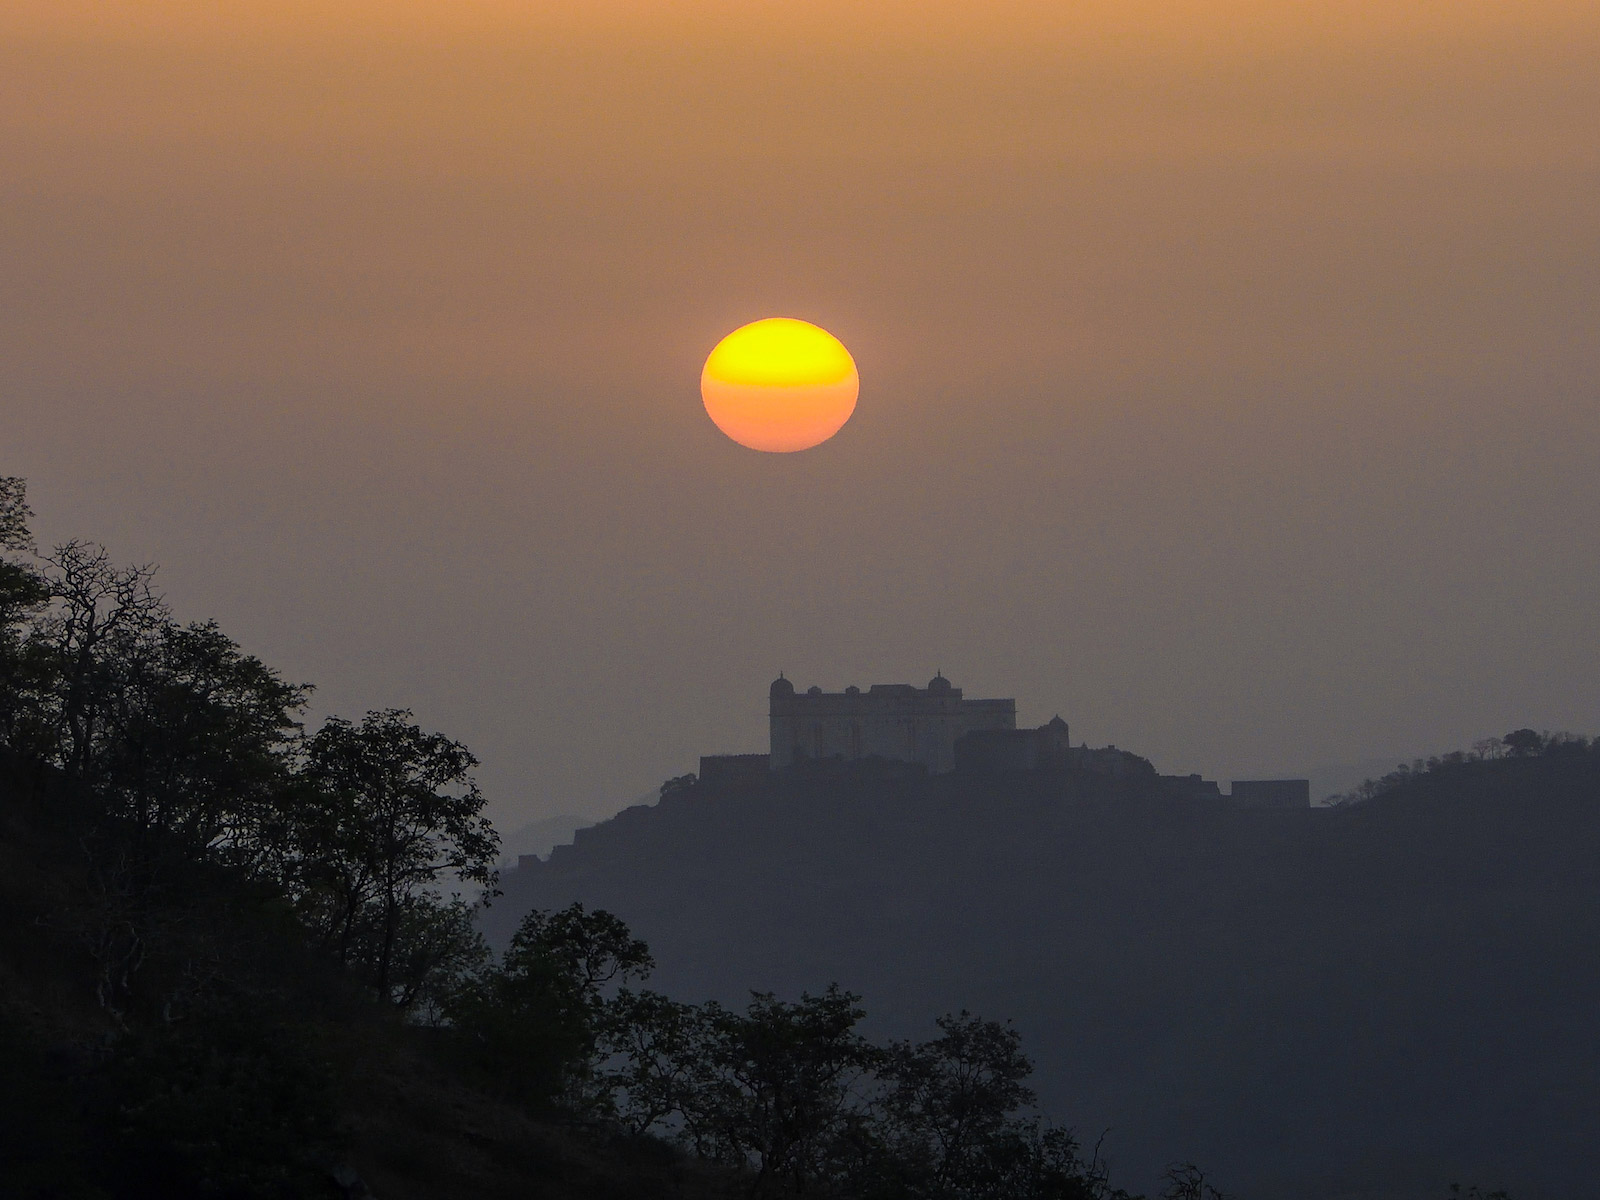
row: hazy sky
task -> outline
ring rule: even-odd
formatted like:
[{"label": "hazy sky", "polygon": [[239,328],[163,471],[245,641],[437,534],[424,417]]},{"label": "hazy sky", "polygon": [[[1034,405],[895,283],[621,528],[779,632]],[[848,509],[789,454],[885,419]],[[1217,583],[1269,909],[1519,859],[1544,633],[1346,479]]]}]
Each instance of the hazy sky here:
[{"label": "hazy sky", "polygon": [[[11,0],[0,14],[0,471],[28,476],[43,537],[91,536],[125,559],[154,560],[181,615],[209,616],[340,713],[401,704],[475,748],[500,819],[606,809],[715,752],[765,749],[766,685],[781,667],[802,686],[925,680],[938,667],[972,694],[1015,696],[1029,724],[1061,712],[1078,738],[1142,751],[1161,769],[1230,777],[1447,748],[1521,724],[1600,732],[1600,13],[1593,3],[1129,3],[398,2],[283,4]],[[702,358],[730,328],[768,314],[804,317],[837,333],[857,358],[863,385],[855,418],[830,444],[792,457],[743,451],[707,421],[696,391]]]}]

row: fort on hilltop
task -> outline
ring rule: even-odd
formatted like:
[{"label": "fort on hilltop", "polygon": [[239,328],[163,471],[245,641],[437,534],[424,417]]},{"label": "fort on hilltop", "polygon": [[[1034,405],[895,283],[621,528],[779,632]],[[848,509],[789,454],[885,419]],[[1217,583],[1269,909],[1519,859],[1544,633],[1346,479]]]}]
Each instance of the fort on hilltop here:
[{"label": "fort on hilltop", "polygon": [[[1017,729],[1014,698],[969,698],[939,672],[923,689],[909,684],[877,684],[830,694],[815,685],[802,693],[782,675],[769,688],[769,753],[701,757],[699,781],[715,785],[759,782],[774,773],[808,763],[903,763],[931,774],[1057,771],[1085,771],[1105,777],[1144,776],[1172,797],[1222,797],[1218,784],[1195,775],[1160,777],[1143,757],[1112,747],[1071,746],[1068,725],[1059,715],[1039,728]],[[1309,808],[1309,783],[1305,779],[1234,781],[1231,798],[1251,808]]]},{"label": "fort on hilltop", "polygon": [[770,686],[770,766],[777,770],[808,760],[835,758],[850,760],[875,757],[923,764],[932,774],[954,770],[956,742],[973,731],[1014,731],[1017,725],[1015,699],[969,699],[939,673],[922,689],[909,684],[876,684],[865,690],[853,686],[840,693],[826,693],[818,686],[799,694],[791,682],[781,677]]}]

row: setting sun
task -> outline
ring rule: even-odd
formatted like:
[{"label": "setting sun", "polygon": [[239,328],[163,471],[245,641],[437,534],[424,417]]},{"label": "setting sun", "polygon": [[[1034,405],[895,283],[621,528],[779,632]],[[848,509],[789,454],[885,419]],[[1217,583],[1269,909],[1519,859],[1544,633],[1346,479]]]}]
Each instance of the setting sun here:
[{"label": "setting sun", "polygon": [[853,358],[837,338],[814,324],[791,318],[768,318],[745,325],[723,338],[709,355],[701,376],[702,399],[712,420],[731,439],[749,448],[769,452],[791,452],[807,449],[832,437],[853,414],[859,390],[859,377]]}]

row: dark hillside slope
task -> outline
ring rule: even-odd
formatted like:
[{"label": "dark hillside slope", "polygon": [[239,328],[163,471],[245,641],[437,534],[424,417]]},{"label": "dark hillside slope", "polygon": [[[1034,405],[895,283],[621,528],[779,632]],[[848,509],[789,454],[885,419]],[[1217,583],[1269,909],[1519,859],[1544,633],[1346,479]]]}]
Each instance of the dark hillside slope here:
[{"label": "dark hillside slope", "polygon": [[1232,809],[1227,802],[1180,801],[1082,776],[876,780],[842,773],[780,778],[760,789],[690,788],[586,831],[542,865],[508,875],[489,919],[491,936],[502,937],[525,910],[579,901],[618,912],[657,953],[656,985],[683,998],[738,1000],[750,986],[792,994],[837,980],[861,992],[881,1032],[921,1035],[934,1015],[960,1007],[1015,1020],[1039,1065],[1037,1081],[1050,1114],[1091,1133],[1110,1126],[1112,1160],[1125,1187],[1149,1188],[1165,1161],[1192,1157],[1243,1197],[1429,1196],[1453,1179],[1512,1185],[1517,1197],[1600,1194],[1592,1163],[1600,1106],[1600,756],[1581,754],[1463,764],[1425,775],[1362,805],[1295,812]]},{"label": "dark hillside slope", "polygon": [[[429,1032],[378,1006],[329,963],[308,953],[303,931],[284,923],[281,903],[228,872],[204,863],[171,863],[162,890],[144,895],[135,909],[115,906],[94,882],[83,846],[92,808],[54,772],[0,753],[0,1200],[311,1200],[372,1193],[387,1200],[649,1200],[663,1196],[713,1200],[746,1195],[744,1180],[687,1158],[661,1143],[531,1112],[477,1086]],[[97,958],[106,930],[129,928],[137,921],[145,942],[134,980],[136,1000],[167,993],[201,968],[228,1001],[223,1022],[191,1003],[175,1017],[166,1004],[133,1003],[114,1013],[96,1002]],[[116,836],[102,821],[96,835],[105,845]],[[359,1177],[372,1191],[338,1186]]]}]

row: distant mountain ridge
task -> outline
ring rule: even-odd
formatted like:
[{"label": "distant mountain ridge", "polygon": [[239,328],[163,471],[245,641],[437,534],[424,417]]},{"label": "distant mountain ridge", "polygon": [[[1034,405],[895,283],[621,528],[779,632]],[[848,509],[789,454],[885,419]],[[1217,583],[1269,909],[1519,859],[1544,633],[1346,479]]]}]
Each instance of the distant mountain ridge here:
[{"label": "distant mountain ridge", "polygon": [[1172,1155],[1195,1159],[1241,1198],[1430,1195],[1452,1179],[1511,1184],[1517,1198],[1592,1196],[1589,1151],[1600,1105],[1600,756],[1589,752],[1472,763],[1419,775],[1360,805],[1275,813],[1159,794],[1147,781],[1058,773],[923,777],[823,769],[780,773],[761,785],[690,785],[587,830],[545,862],[507,873],[484,924],[500,940],[525,910],[580,901],[617,912],[655,950],[660,988],[685,999],[739,1000],[750,987],[792,995],[836,981],[861,992],[879,1030],[909,1036],[939,1013],[963,1007],[1016,1022],[1039,1068],[1036,1078],[1047,1111],[1092,1136],[1110,1127],[1109,1152],[1127,1186],[1147,1187]]}]

